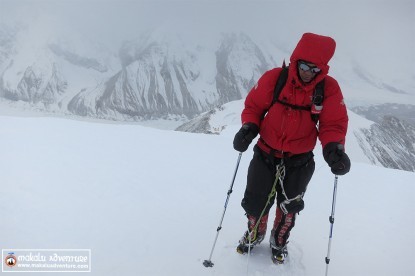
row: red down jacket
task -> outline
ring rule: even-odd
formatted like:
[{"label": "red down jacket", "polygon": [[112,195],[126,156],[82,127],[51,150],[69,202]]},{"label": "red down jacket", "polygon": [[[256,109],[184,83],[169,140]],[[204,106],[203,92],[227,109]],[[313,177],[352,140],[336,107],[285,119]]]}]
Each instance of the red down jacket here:
[{"label": "red down jacket", "polygon": [[[243,124],[250,122],[260,126],[260,138],[257,145],[266,152],[270,151],[270,147],[276,150],[297,154],[308,152],[314,149],[318,137],[323,147],[330,142],[338,142],[344,145],[348,122],[347,111],[339,85],[335,79],[327,75],[329,70],[328,62],[334,54],[336,44],[332,38],[306,32],[302,37],[291,56],[287,82],[278,98],[294,105],[307,106],[311,105],[312,97],[316,84],[324,78],[325,82],[323,108],[319,116],[319,126],[312,120],[310,111],[294,109],[277,102],[269,109],[272,102],[274,90],[281,68],[275,68],[267,72],[260,78],[255,86],[249,93],[245,101],[245,107],[241,116]],[[297,60],[304,60],[315,64],[322,71],[309,83],[303,83],[297,74]],[[268,109],[268,112],[264,119],[261,118]]]}]

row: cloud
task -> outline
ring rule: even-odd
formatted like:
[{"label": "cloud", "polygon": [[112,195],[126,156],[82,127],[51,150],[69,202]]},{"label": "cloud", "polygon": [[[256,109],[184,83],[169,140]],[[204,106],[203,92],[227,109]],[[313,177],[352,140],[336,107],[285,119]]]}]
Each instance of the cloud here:
[{"label": "cloud", "polygon": [[[379,67],[379,74],[390,74],[390,68],[403,68],[404,73],[410,71],[415,72],[415,57],[412,49],[415,48],[415,2],[407,0],[387,1],[366,0],[362,1],[308,1],[304,0],[290,1],[223,1],[194,0],[190,1],[165,0],[161,1],[101,0],[0,0],[0,20],[5,24],[15,21],[22,22],[34,30],[33,39],[44,40],[54,36],[69,37],[75,34],[97,42],[104,43],[116,49],[126,40],[136,39],[142,32],[163,27],[166,32],[173,30],[185,33],[190,33],[206,40],[220,32],[233,31],[242,31],[257,39],[271,39],[283,49],[290,53],[303,32],[313,32],[331,36],[336,39],[340,55],[356,59],[365,66]],[[402,65],[402,57],[407,57],[410,61]]]}]

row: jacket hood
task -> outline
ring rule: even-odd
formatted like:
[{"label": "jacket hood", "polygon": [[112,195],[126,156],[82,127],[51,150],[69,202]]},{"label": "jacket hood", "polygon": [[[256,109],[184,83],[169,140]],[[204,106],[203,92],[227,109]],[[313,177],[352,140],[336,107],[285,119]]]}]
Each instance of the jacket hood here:
[{"label": "jacket hood", "polygon": [[312,63],[322,70],[321,75],[328,75],[329,67],[328,63],[333,56],[336,48],[336,43],[334,39],[330,37],[326,36],[319,35],[311,33],[304,33],[293,52],[290,59],[291,64],[297,66],[297,60],[304,60]]}]

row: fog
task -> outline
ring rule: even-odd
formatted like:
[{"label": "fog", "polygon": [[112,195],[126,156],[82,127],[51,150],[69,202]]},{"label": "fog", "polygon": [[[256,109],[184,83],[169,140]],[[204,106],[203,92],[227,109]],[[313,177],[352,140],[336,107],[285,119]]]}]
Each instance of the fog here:
[{"label": "fog", "polygon": [[334,63],[343,61],[345,57],[353,62],[363,63],[366,69],[376,68],[376,76],[387,76],[397,74],[397,67],[401,77],[391,76],[390,81],[401,79],[414,83],[415,77],[415,1],[406,0],[388,1],[365,0],[361,1],[354,0],[310,1],[303,0],[291,1],[207,1],[203,0],[181,1],[84,0],[0,0],[0,24],[12,26],[17,23],[19,27],[31,29],[30,44],[42,43],[56,36],[68,39],[75,35],[79,37],[105,45],[116,52],[125,40],[134,40],[142,34],[159,28],[165,28],[164,32],[178,32],[191,34],[203,43],[207,43],[220,32],[233,31],[243,31],[255,39],[267,39],[275,41],[289,55],[303,32],[313,32],[331,36],[338,42]]},{"label": "fog", "polygon": [[386,1],[367,0],[361,1],[342,1],[338,0],[326,1],[317,0],[313,1],[302,0],[292,1],[264,1],[258,0],[232,1],[226,0],[218,1],[196,0],[190,1],[166,0],[162,1],[158,0],[151,1],[133,0],[0,0],[0,22],[6,23],[15,21],[20,22],[43,24],[46,32],[61,32],[72,30],[90,35],[98,38],[110,40],[130,39],[139,33],[153,28],[165,25],[178,25],[195,32],[200,31],[244,30],[249,33],[259,33],[282,38],[290,34],[296,34],[308,31],[315,31],[329,35],[337,36],[341,39],[358,42],[362,40],[381,39],[384,34],[395,34],[392,38],[400,42],[406,38],[406,42],[414,43],[415,26],[414,22],[415,12],[415,2],[408,0]]}]

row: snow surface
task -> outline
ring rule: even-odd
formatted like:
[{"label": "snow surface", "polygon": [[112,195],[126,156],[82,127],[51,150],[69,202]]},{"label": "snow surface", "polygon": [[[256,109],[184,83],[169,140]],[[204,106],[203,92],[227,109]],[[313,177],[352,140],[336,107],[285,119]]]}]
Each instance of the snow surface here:
[{"label": "snow surface", "polygon": [[[320,150],[316,150],[316,170],[305,197],[306,208],[298,218],[290,238],[288,263],[281,266],[272,265],[267,239],[251,253],[247,272],[247,257],[236,253],[235,248],[246,227],[244,212],[240,206],[245,184],[247,167],[252,156],[251,148],[243,155],[220,234],[212,259],[214,268],[205,268],[202,264],[209,256],[238,156],[232,147],[232,139],[239,126],[230,125],[219,135],[194,134],[155,129],[136,125],[104,124],[76,121],[59,118],[35,118],[0,116],[0,142],[2,146],[0,182],[3,191],[0,195],[0,248],[84,248],[92,250],[92,275],[323,275],[326,267],[325,261],[330,225],[328,218],[330,216],[334,178],[321,156]],[[337,200],[329,275],[346,276],[355,275],[414,275],[413,255],[415,244],[414,230],[415,222],[414,214],[415,173],[389,169],[353,162],[351,173],[339,178]],[[351,156],[361,149],[348,147]]]}]

